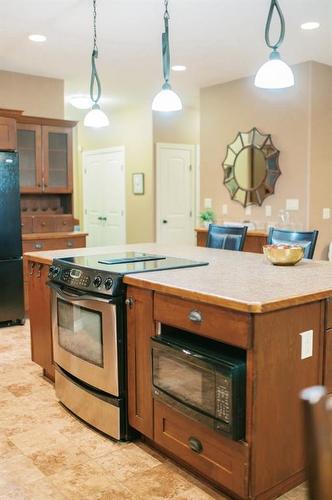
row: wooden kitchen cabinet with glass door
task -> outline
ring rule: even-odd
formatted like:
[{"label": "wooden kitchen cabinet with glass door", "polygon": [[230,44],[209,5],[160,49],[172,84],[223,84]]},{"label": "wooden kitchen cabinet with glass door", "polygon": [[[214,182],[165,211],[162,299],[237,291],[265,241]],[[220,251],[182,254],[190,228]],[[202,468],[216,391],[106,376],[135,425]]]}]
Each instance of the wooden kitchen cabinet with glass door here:
[{"label": "wooden kitchen cabinet with glass door", "polygon": [[72,124],[70,121],[70,126],[46,125],[35,123],[17,123],[17,129],[18,149],[20,160],[20,185],[21,193],[71,193],[73,189],[72,156]]}]

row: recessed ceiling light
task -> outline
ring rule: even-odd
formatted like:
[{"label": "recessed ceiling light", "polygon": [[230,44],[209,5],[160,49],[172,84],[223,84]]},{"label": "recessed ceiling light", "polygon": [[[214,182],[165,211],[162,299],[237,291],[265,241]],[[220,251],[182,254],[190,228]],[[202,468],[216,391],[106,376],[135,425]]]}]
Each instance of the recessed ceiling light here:
[{"label": "recessed ceiling light", "polygon": [[92,102],[89,96],[83,95],[72,95],[69,100],[70,104],[76,108],[81,109],[87,109],[91,108],[92,104]]},{"label": "recessed ceiling light", "polygon": [[45,42],[47,39],[47,37],[41,34],[32,34],[28,36],[29,40],[36,42]]},{"label": "recessed ceiling light", "polygon": [[184,71],[186,70],[186,66],[182,65],[174,65],[173,67],[172,65],[172,69],[173,71],[177,71],[179,72]]},{"label": "recessed ceiling light", "polygon": [[320,23],[318,22],[307,22],[302,24],[301,25],[301,29],[304,30],[311,30],[318,29],[320,27]]}]

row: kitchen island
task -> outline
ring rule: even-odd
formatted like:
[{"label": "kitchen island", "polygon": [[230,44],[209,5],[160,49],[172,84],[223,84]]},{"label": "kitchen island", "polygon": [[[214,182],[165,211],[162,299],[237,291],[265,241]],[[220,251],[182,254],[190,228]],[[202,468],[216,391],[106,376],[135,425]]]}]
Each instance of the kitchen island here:
[{"label": "kitchen island", "polygon": [[[29,288],[31,308],[32,358],[42,366],[46,375],[52,376],[52,343],[50,327],[50,293],[45,284],[49,266],[53,257],[77,255],[107,254],[127,250],[182,257],[209,262],[209,266],[129,275],[123,279],[127,286],[127,305],[128,408],[130,425],[157,447],[208,479],[234,498],[274,498],[303,481],[305,477],[301,409],[297,393],[304,387],[324,383],[332,392],[332,265],[327,262],[303,261],[294,267],[275,267],[265,261],[263,255],[202,248],[168,246],[152,244],[136,244],[132,245],[30,253],[25,255],[30,277]],[[160,323],[238,348],[245,352],[246,365],[245,434],[243,440],[235,441],[182,414],[172,407],[152,398],[151,341]],[[311,332],[312,345],[304,345],[305,332]],[[192,321],[190,312],[200,312],[201,321]],[[193,450],[190,443],[193,438],[201,444]]]}]

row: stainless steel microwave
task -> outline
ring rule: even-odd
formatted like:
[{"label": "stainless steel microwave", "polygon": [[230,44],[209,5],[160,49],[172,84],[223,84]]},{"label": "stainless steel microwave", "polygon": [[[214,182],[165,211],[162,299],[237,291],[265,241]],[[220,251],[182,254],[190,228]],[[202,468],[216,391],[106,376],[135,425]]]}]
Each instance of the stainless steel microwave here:
[{"label": "stainless steel microwave", "polygon": [[245,429],[245,389],[246,367],[246,354],[243,350],[173,328],[166,325],[161,325],[161,335],[151,338],[152,351],[153,397],[162,401],[188,416],[235,440],[244,439]]}]

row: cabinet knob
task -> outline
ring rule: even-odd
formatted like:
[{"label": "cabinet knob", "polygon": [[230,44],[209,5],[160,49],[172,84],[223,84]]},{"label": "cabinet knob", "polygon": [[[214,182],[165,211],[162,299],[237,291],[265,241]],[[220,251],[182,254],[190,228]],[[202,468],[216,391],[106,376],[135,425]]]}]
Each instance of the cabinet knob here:
[{"label": "cabinet knob", "polygon": [[32,276],[34,272],[35,263],[33,262],[32,261],[30,268],[30,270],[29,275]]},{"label": "cabinet knob", "polygon": [[132,309],[132,308],[134,305],[134,299],[132,297],[128,297],[125,301],[125,304],[130,308],[128,309]]},{"label": "cabinet knob", "polygon": [[192,310],[188,315],[188,319],[193,322],[198,323],[202,322],[203,318],[201,312],[197,310]]},{"label": "cabinet knob", "polygon": [[192,451],[196,453],[201,453],[203,450],[203,446],[201,442],[196,438],[194,437],[190,437],[188,441],[189,446]]},{"label": "cabinet knob", "polygon": [[73,247],[73,242],[70,240],[68,240],[67,243],[67,247],[69,247],[69,248]]}]

